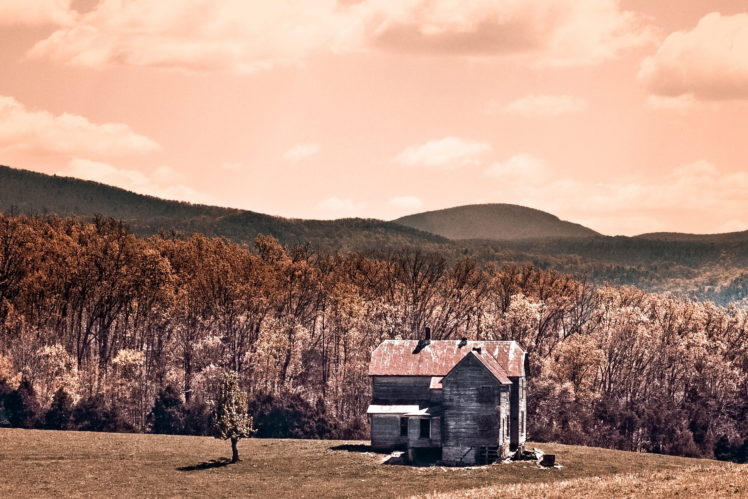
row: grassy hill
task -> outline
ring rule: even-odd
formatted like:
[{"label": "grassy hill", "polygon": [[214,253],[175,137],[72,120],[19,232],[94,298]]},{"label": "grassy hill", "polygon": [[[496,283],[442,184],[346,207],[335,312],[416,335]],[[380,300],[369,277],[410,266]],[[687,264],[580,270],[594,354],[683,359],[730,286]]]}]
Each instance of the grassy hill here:
[{"label": "grassy hill", "polygon": [[0,212],[16,212],[26,214],[41,214],[54,213],[63,216],[72,215],[88,217],[98,214],[123,220],[138,234],[149,235],[164,230],[222,236],[241,242],[251,241],[259,234],[270,234],[286,244],[310,243],[314,247],[325,249],[356,249],[411,246],[427,248],[448,243],[444,238],[394,223],[371,219],[306,220],[277,217],[251,211],[194,204],[165,200],[90,181],[54,176],[23,170],[0,166]]},{"label": "grassy hill", "polygon": [[[610,497],[610,484],[630,485],[626,493],[665,497],[638,487],[639,483],[655,485],[651,474],[660,474],[657,482],[683,484],[683,477],[697,477],[700,483],[711,482],[710,493],[729,492],[736,496],[748,493],[748,466],[730,465],[714,461],[552,444],[536,444],[544,451],[556,454],[560,469],[540,469],[531,461],[469,468],[418,467],[382,465],[383,455],[367,451],[367,442],[255,439],[241,441],[239,446],[243,462],[231,465],[224,462],[230,451],[228,443],[207,437],[203,437],[0,429],[0,497],[100,496],[303,497],[400,497],[439,493],[455,493],[455,497],[487,497],[498,491],[520,490],[524,497],[548,497],[550,491],[559,492],[555,497],[580,497],[572,484],[582,484],[587,490],[600,491],[599,497]],[[660,483],[656,491],[668,491]],[[475,490],[491,491],[487,496]]]},{"label": "grassy hill", "polygon": [[510,240],[549,238],[587,238],[601,235],[600,234],[579,224],[564,221],[553,215],[539,210],[511,204],[482,204],[463,206],[414,214],[400,218],[394,221],[403,225],[442,236],[454,240],[469,239]]}]

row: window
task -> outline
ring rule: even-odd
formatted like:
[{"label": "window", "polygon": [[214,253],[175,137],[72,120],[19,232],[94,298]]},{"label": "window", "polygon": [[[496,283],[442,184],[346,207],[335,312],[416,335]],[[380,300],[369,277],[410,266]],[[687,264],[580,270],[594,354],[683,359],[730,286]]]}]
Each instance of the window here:
[{"label": "window", "polygon": [[526,431],[525,428],[525,413],[526,412],[522,411],[520,413],[520,426],[519,431],[524,435]]},{"label": "window", "polygon": [[430,431],[431,427],[430,423],[430,419],[420,419],[420,431],[419,438],[430,438]]},{"label": "window", "polygon": [[478,388],[478,403],[485,404],[489,404],[494,402],[494,391],[492,387],[488,386],[482,386]]},{"label": "window", "polygon": [[505,416],[503,419],[504,432],[505,438],[509,438],[509,428],[507,423],[507,419]]},{"label": "window", "polygon": [[400,436],[403,437],[407,437],[408,433],[408,418],[406,417],[400,417]]}]

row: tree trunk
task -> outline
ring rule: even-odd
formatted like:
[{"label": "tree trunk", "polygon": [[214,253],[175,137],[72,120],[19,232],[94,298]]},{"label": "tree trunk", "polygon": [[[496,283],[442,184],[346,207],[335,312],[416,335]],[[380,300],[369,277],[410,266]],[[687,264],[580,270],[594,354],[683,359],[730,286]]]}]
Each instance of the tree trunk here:
[{"label": "tree trunk", "polygon": [[232,454],[232,458],[230,462],[235,463],[240,461],[238,449],[237,445],[238,443],[238,438],[231,438]]}]

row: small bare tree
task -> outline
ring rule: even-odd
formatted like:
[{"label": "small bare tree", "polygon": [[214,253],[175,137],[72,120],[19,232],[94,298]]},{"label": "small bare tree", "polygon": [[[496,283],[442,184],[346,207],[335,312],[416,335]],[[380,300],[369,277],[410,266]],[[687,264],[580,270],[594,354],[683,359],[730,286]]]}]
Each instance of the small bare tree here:
[{"label": "small bare tree", "polygon": [[231,463],[240,461],[237,444],[240,438],[249,438],[255,431],[252,418],[247,411],[247,394],[239,389],[237,372],[228,371],[223,374],[220,390],[215,405],[211,420],[211,424],[216,438],[231,441],[232,453]]}]

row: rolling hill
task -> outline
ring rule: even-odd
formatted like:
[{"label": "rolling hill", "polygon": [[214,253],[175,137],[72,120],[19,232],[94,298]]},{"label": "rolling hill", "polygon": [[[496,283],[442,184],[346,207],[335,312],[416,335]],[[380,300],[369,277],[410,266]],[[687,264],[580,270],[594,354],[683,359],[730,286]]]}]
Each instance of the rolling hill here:
[{"label": "rolling hill", "polygon": [[643,239],[661,241],[716,243],[739,243],[748,242],[748,230],[744,231],[724,233],[706,234],[697,234],[685,233],[667,232],[649,233],[633,236],[638,239]]},{"label": "rolling hill", "polygon": [[0,212],[40,215],[52,213],[62,216],[92,217],[97,214],[122,220],[137,234],[149,235],[164,231],[175,231],[187,234],[202,233],[211,236],[221,236],[241,242],[251,241],[259,234],[268,234],[287,244],[309,243],[319,249],[335,250],[398,247],[440,248],[449,242],[444,238],[395,223],[372,219],[307,220],[283,218],[245,210],[193,204],[167,200],[135,193],[100,183],[38,173],[0,165]]},{"label": "rolling hill", "polygon": [[539,210],[511,204],[480,204],[463,206],[415,214],[396,219],[395,222],[413,228],[436,234],[451,240],[478,239],[495,240],[514,240],[555,238],[587,238],[601,235],[597,232],[578,224],[562,220],[555,216]]}]

